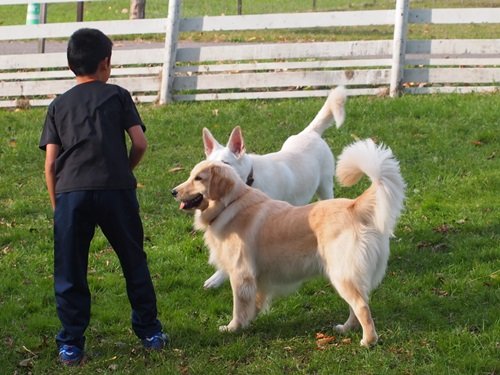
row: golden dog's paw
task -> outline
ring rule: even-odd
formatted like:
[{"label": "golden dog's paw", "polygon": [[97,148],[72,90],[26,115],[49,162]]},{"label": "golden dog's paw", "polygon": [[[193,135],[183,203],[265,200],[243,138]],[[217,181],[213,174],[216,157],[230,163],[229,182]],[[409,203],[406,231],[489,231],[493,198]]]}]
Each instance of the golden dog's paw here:
[{"label": "golden dog's paw", "polygon": [[376,336],[373,337],[369,339],[367,339],[363,338],[360,342],[360,345],[367,348],[370,348],[376,345],[378,340],[378,337]]},{"label": "golden dog's paw", "polygon": [[235,331],[228,326],[230,325],[223,325],[219,326],[219,331],[222,332],[231,332]]},{"label": "golden dog's paw", "polygon": [[219,331],[222,332],[235,332],[242,328],[240,324],[236,323],[233,322],[235,321],[231,321],[228,325],[225,325],[219,326]]}]

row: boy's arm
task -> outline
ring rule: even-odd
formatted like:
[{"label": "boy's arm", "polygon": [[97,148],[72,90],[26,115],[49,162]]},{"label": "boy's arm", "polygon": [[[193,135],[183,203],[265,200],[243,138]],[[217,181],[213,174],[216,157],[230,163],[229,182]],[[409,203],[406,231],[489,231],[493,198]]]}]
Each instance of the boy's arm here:
[{"label": "boy's arm", "polygon": [[131,141],[131,147],[129,155],[129,163],[132,170],[138,165],[142,158],[147,148],[147,141],[143,130],[141,125],[135,125],[127,129],[127,131]]},{"label": "boy's arm", "polygon": [[55,161],[60,150],[60,146],[56,144],[46,144],[45,171],[45,175],[46,183],[49,195],[52,208],[54,211],[56,202],[55,197],[55,185],[56,181],[55,170]]}]

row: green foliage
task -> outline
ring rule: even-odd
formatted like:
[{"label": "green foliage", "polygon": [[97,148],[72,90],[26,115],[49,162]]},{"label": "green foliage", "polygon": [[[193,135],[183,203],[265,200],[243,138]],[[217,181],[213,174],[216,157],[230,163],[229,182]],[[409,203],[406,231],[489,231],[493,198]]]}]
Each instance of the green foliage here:
[{"label": "green foliage", "polygon": [[[372,310],[382,342],[370,350],[359,347],[360,331],[342,337],[333,332],[332,326],[346,319],[349,310],[324,279],[311,280],[293,295],[277,301],[268,314],[258,317],[248,329],[238,334],[221,334],[216,327],[229,321],[231,313],[231,291],[227,283],[217,290],[204,291],[203,282],[214,271],[207,263],[208,255],[200,233],[192,231],[192,218],[179,210],[169,191],[186,178],[192,166],[204,157],[201,132],[206,125],[223,144],[234,125],[242,126],[248,152],[266,153],[278,150],[285,138],[303,129],[322,106],[322,99],[180,103],[162,107],[146,106],[138,107],[148,128],[149,150],[136,173],[140,186],[138,190],[146,236],[146,249],[157,293],[160,317],[172,339],[172,347],[162,353],[146,353],[130,329],[130,311],[119,263],[103,236],[99,232],[92,244],[89,266],[89,281],[93,295],[92,318],[87,334],[88,361],[84,366],[66,373],[175,374],[316,374],[346,373],[361,374],[491,374],[499,372],[500,303],[498,193],[500,189],[499,161],[499,95],[448,95],[406,96],[396,99],[370,97],[349,98],[346,122],[341,129],[329,129],[324,136],[336,156],[354,139],[371,137],[390,146],[399,160],[408,187],[405,212],[398,225],[386,277],[372,297]],[[3,374],[58,374],[54,338],[59,326],[55,311],[52,287],[52,216],[43,178],[43,152],[36,147],[45,115],[43,108],[20,111],[0,111],[0,359]],[[366,181],[352,188],[335,187],[337,197],[355,197],[366,185]],[[334,338],[327,344],[318,346],[317,332]]]}]

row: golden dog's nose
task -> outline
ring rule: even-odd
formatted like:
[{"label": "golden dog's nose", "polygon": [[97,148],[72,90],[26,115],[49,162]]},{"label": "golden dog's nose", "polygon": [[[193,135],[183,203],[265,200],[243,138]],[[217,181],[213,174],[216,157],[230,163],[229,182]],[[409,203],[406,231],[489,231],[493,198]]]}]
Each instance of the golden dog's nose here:
[{"label": "golden dog's nose", "polygon": [[172,189],[172,191],[171,192],[174,197],[176,197],[178,193],[176,189]]}]

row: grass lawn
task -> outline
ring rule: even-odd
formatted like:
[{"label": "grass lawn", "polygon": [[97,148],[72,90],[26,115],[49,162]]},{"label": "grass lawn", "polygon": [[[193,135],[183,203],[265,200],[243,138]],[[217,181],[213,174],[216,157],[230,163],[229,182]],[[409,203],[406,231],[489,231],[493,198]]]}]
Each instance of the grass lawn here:
[{"label": "grass lawn", "polygon": [[[305,127],[322,105],[322,99],[180,103],[162,107],[140,106],[150,144],[147,155],[136,173],[140,186],[138,190],[146,236],[146,249],[157,292],[160,317],[172,339],[172,347],[161,353],[146,353],[131,331],[129,306],[118,260],[100,232],[92,243],[88,276],[92,293],[92,321],[87,333],[88,362],[81,368],[64,370],[68,374],[444,374],[500,374],[500,198],[500,138],[499,95],[453,95],[406,96],[396,99],[370,97],[350,98],[347,104],[347,119],[341,130],[330,129],[324,134],[335,155],[356,138],[372,137],[392,147],[408,186],[406,208],[393,238],[387,276],[372,297],[372,310],[381,342],[370,350],[360,347],[361,332],[354,332],[344,337],[333,333],[332,326],[347,319],[348,308],[323,278],[308,281],[297,293],[277,301],[269,313],[257,318],[248,330],[235,334],[219,333],[217,327],[228,322],[231,314],[231,291],[227,283],[217,290],[204,291],[202,282],[213,273],[200,233],[192,231],[192,217],[180,212],[169,190],[186,178],[193,165],[204,157],[200,130],[206,125],[221,142],[225,142],[233,126],[242,125],[249,152],[265,153],[277,150],[286,138]],[[0,111],[0,362],[2,374],[59,374],[54,338],[59,326],[55,311],[52,287],[52,216],[43,176],[43,153],[36,148],[45,113],[42,108],[20,111]],[[336,187],[337,197],[355,197],[368,185],[365,181],[350,189]],[[327,344],[317,339],[318,333],[332,338]]]}]

